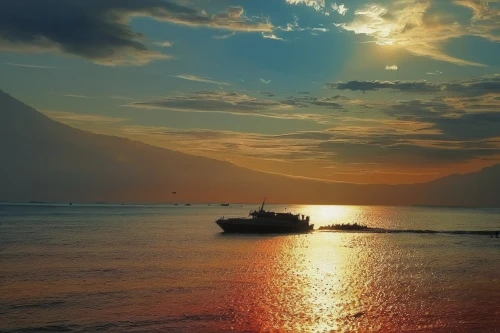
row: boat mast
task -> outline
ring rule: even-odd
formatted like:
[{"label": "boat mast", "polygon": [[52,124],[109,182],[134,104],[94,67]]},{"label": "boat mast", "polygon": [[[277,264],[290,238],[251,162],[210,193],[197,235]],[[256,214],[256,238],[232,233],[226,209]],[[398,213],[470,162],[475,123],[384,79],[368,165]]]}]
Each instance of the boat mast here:
[{"label": "boat mast", "polygon": [[265,205],[266,198],[264,198],[264,200],[261,206],[260,211],[263,211],[264,203]]}]

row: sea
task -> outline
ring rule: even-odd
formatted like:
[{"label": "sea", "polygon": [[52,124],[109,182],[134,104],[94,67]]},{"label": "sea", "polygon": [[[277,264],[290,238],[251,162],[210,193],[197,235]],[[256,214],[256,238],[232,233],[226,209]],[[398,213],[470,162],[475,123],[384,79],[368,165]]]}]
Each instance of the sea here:
[{"label": "sea", "polygon": [[[305,234],[275,235],[242,235],[222,233],[215,220],[223,216],[245,216],[259,205],[181,204],[152,205],[72,204],[17,204],[1,203],[0,208],[0,332],[321,332],[500,332],[500,238],[495,238],[494,232],[500,230],[500,209],[484,209],[413,207],[279,205],[266,207],[275,211],[307,214],[316,227],[340,223],[357,223],[372,227],[413,232],[379,233],[315,231]],[[421,230],[442,231],[442,233],[415,232]]]}]

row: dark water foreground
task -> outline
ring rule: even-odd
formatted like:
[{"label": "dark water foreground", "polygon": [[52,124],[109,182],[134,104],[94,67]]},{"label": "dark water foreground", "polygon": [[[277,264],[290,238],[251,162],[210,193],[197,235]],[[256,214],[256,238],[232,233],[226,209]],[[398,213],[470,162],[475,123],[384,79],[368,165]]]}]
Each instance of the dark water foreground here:
[{"label": "dark water foreground", "polygon": [[311,206],[286,208],[309,215],[316,225],[357,222],[381,229],[441,230],[448,233],[348,233],[316,232],[300,235],[224,235],[213,221],[220,216],[245,215],[252,207],[166,207],[58,206],[1,206],[0,213],[0,332],[338,332],[500,332],[500,240],[486,235],[456,232],[469,231],[478,232],[498,230],[500,226],[500,210]]}]

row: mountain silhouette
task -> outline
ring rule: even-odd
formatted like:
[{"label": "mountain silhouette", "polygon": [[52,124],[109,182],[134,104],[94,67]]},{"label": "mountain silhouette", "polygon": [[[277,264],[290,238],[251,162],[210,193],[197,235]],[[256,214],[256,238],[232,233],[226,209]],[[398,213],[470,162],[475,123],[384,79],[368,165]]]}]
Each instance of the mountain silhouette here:
[{"label": "mountain silhouette", "polygon": [[369,185],[326,182],[282,176],[247,169],[225,162],[166,149],[119,137],[101,135],[73,128],[53,120],[0,90],[0,152],[2,159],[0,166],[0,200],[17,201],[86,202],[253,202],[269,197],[273,202],[315,204],[435,205],[460,206],[500,207],[500,197],[496,193],[500,187],[500,165],[489,167],[477,172],[463,175],[451,175],[428,183],[408,185]]}]

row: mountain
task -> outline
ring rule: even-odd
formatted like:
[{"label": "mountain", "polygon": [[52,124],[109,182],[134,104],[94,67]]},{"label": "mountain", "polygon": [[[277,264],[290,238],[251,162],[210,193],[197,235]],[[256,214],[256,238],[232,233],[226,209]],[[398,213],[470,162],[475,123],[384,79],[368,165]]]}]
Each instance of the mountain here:
[{"label": "mountain", "polygon": [[343,183],[333,183],[294,178],[249,170],[229,163],[161,148],[119,137],[100,135],[73,128],[51,119],[0,90],[0,152],[2,159],[0,166],[0,200],[19,201],[98,202],[256,202],[265,197],[272,198],[274,202],[298,203],[406,205],[418,204],[456,206],[479,206],[500,207],[500,197],[494,193],[500,186],[500,164],[472,174],[448,176],[429,183],[410,185],[366,185]]},{"label": "mountain", "polygon": [[420,191],[425,195],[419,200],[423,204],[445,206],[461,206],[465,207],[469,206],[490,207],[500,207],[500,197],[499,193],[500,185],[500,163],[492,166],[484,168],[480,171],[467,174],[454,174],[423,184],[413,185],[414,188],[421,187]]}]

